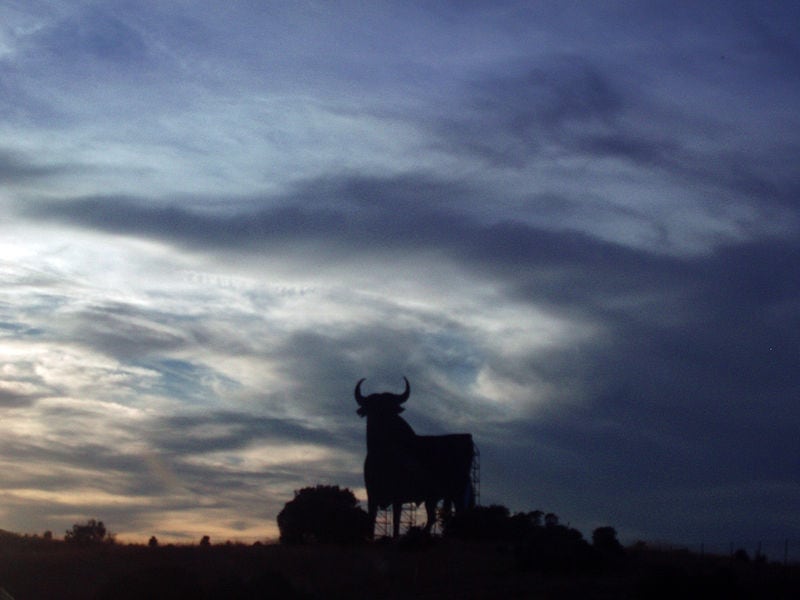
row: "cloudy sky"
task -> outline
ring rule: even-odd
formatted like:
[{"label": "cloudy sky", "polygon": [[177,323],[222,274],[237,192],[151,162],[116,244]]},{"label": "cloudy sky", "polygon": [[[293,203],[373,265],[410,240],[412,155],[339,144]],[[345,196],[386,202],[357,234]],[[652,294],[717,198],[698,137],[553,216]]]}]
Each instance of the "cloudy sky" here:
[{"label": "cloudy sky", "polygon": [[588,536],[595,526],[613,524],[625,540],[701,541],[800,539],[800,93],[800,10],[794,2],[166,2],[11,1],[0,4],[0,529],[61,534],[75,522],[99,517],[124,540],[260,539],[276,535],[275,516],[298,488],[318,483],[348,486],[363,500],[364,421],[355,414],[354,383],[366,376],[365,392],[402,389],[404,374],[413,388],[404,416],[419,433],[472,432],[482,453],[482,503],[552,511]]}]

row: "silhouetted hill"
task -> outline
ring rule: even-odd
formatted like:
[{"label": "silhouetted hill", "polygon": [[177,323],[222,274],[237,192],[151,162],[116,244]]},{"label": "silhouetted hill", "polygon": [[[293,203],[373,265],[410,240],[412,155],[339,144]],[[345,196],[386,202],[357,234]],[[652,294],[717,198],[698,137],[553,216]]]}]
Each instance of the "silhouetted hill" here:
[{"label": "silhouetted hill", "polygon": [[16,541],[24,537],[19,534],[0,529],[0,543],[5,542],[12,541]]}]

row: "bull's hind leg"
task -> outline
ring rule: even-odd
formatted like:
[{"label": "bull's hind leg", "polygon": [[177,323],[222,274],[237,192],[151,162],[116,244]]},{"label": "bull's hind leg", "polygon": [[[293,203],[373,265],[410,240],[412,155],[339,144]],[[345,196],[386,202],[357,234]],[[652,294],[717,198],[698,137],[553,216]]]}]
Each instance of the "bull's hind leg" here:
[{"label": "bull's hind leg", "polygon": [[398,539],[399,535],[400,525],[402,513],[402,503],[396,501],[393,505],[393,537]]},{"label": "bull's hind leg", "polygon": [[425,505],[427,517],[427,521],[424,530],[425,534],[429,534],[432,528],[436,521],[436,511],[438,502],[435,498],[431,500],[426,500]]},{"label": "bull's hind leg", "polygon": [[370,526],[369,533],[369,537],[371,540],[374,536],[376,520],[378,507],[376,502],[369,498],[368,499],[368,513]]},{"label": "bull's hind leg", "polygon": [[441,513],[442,527],[446,526],[453,514],[454,506],[454,502],[450,498],[445,498],[443,501]]}]

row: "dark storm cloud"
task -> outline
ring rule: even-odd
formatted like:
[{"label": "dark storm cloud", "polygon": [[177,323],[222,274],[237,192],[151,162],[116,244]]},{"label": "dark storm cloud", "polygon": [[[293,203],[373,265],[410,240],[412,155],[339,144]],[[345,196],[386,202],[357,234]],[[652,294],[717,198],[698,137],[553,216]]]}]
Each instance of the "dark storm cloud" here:
[{"label": "dark storm cloud", "polygon": [[[432,129],[448,152],[478,156],[493,165],[520,169],[568,157],[573,160],[578,157],[595,161],[614,159],[642,169],[653,177],[669,176],[671,181],[694,187],[691,194],[703,193],[705,202],[720,201],[719,195],[750,196],[758,202],[791,205],[796,201],[800,181],[793,166],[800,158],[800,145],[784,131],[759,131],[755,140],[748,140],[750,123],[730,123],[725,113],[688,103],[675,105],[673,98],[661,98],[648,89],[648,78],[629,73],[624,77],[611,66],[584,56],[548,56],[529,66],[511,66],[503,76],[488,76],[474,81],[465,91],[464,102],[448,115],[432,122]],[[742,138],[732,145],[719,143],[732,130],[742,130]],[[747,141],[759,144],[758,153],[753,153]]]},{"label": "dark storm cloud", "polygon": [[445,117],[434,127],[448,151],[459,153],[473,153],[496,165],[522,167],[541,152],[553,134],[553,128],[571,119],[588,120],[595,116],[605,123],[620,109],[620,97],[594,70],[578,65],[576,69],[570,66],[574,73],[567,75],[555,68],[551,74],[536,67],[517,76],[500,78],[493,77],[474,85],[467,93],[468,104],[453,116]]},{"label": "dark storm cloud", "polygon": [[26,156],[20,153],[0,148],[0,183],[7,184],[19,183],[50,176],[57,174],[63,170],[61,166],[43,165],[39,165],[32,161]]},{"label": "dark storm cloud", "polygon": [[[36,478],[44,490],[59,491],[75,484],[74,473],[70,474],[70,468],[98,474],[95,480],[83,484],[118,493],[121,485],[130,480],[146,475],[146,465],[135,455],[119,452],[100,441],[84,440],[80,443],[68,440],[61,442],[49,440],[24,439],[20,437],[8,440],[2,445],[3,457],[20,464],[43,465],[48,466],[48,473],[37,473]],[[80,411],[61,410],[44,412],[56,418],[82,416]],[[105,476],[98,475],[105,472]]]},{"label": "dark storm cloud", "polygon": [[[791,72],[800,62],[800,44],[794,34],[794,26],[800,19],[800,9],[793,3],[784,4],[780,3],[772,6],[761,5],[749,6],[745,5],[743,12],[745,13],[742,23],[747,33],[745,40],[736,50],[740,50],[753,65],[758,64],[760,68],[767,69],[777,76],[791,80]],[[761,61],[755,59],[763,57],[768,59]]]},{"label": "dark storm cloud", "polygon": [[[63,222],[90,229],[159,239],[169,243],[197,248],[255,252],[270,249],[291,253],[295,249],[318,246],[331,254],[329,259],[362,253],[366,256],[392,254],[402,250],[438,250],[470,268],[474,265],[513,270],[516,275],[542,267],[575,265],[579,269],[607,269],[609,275],[625,270],[627,263],[649,262],[657,266],[659,258],[610,242],[604,242],[575,231],[555,231],[514,220],[483,222],[470,214],[471,204],[481,197],[483,190],[465,191],[461,186],[440,182],[433,185],[429,177],[422,175],[398,179],[352,178],[333,180],[320,192],[316,182],[287,198],[265,199],[265,203],[277,206],[248,213],[231,215],[199,213],[176,206],[154,206],[128,198],[93,198],[33,205],[26,209],[28,217]],[[438,195],[437,202],[428,202],[420,190],[430,186]],[[316,206],[320,193],[324,193],[323,206]],[[598,278],[598,285],[607,285],[605,279]]]},{"label": "dark storm cloud", "polygon": [[[291,255],[298,246],[319,245],[333,262],[346,255],[436,251],[482,277],[501,282],[523,299],[551,305],[554,309],[572,310],[606,319],[646,320],[653,325],[687,322],[693,328],[715,315],[741,314],[764,307],[767,302],[786,311],[794,299],[790,271],[798,263],[794,246],[778,239],[719,247],[710,257],[681,258],[654,254],[568,231],[557,232],[514,221],[483,224],[467,215],[411,202],[387,201],[374,180],[346,182],[336,190],[341,210],[280,208],[239,216],[207,216],[177,208],[155,208],[107,199],[96,199],[40,207],[37,214],[97,228],[134,235],[152,236],[179,244],[237,250],[267,248]],[[772,296],[780,292],[788,297],[773,302]],[[374,207],[364,205],[364,195],[372,199]],[[168,343],[169,334],[158,334],[157,338]],[[617,302],[628,298],[633,309]],[[145,334],[123,337],[126,343]],[[666,298],[669,306],[659,306],[660,298]],[[116,325],[104,329],[113,332]]]},{"label": "dark storm cloud", "polygon": [[[415,200],[401,200],[396,189],[398,182],[348,178],[328,187],[325,207],[267,209],[250,215],[204,215],[176,207],[159,208],[117,199],[92,199],[41,206],[33,210],[38,218],[57,219],[85,227],[136,236],[144,236],[208,251],[268,251],[302,263],[311,251],[316,265],[336,265],[347,258],[408,257],[431,252],[484,279],[501,284],[523,301],[549,304],[555,311],[575,311],[598,315],[610,309],[618,297],[681,292],[680,279],[692,276],[692,264],[667,256],[653,254],[571,231],[554,231],[517,221],[483,222],[457,208],[461,187],[438,183],[438,204],[419,199],[412,191],[431,183],[428,179],[403,178],[402,184]],[[170,335],[162,332],[147,336],[147,328],[137,331],[135,325],[126,326],[134,335],[117,335],[115,326],[104,327],[102,323],[114,315],[103,315],[95,325],[93,316],[82,336],[92,335],[120,348],[147,337],[142,344],[169,343]],[[303,201],[314,195],[304,188],[296,197]],[[454,208],[442,206],[452,199]],[[339,209],[328,208],[335,200]]]},{"label": "dark storm cloud", "polygon": [[[253,355],[257,350],[238,330],[230,331],[224,324],[212,323],[207,314],[192,303],[192,298],[187,301],[193,313],[177,313],[170,307],[159,308],[157,300],[153,306],[144,307],[123,302],[104,302],[88,304],[69,297],[54,297],[49,308],[53,310],[59,303],[65,317],[50,327],[50,333],[66,343],[82,345],[124,362],[131,361],[136,364],[154,368],[176,380],[188,389],[193,387],[192,382],[200,378],[196,365],[183,361],[164,358],[169,352],[202,347],[210,350],[223,348],[240,356]],[[243,316],[241,325],[246,325],[247,318]],[[41,319],[43,315],[37,313],[36,318]]]},{"label": "dark storm cloud", "polygon": [[[147,128],[148,116],[154,114],[156,104],[186,107],[187,91],[175,88],[168,92],[162,87],[162,81],[180,82],[185,74],[175,53],[165,51],[168,44],[156,42],[150,22],[161,17],[157,9],[137,15],[134,7],[123,7],[115,4],[77,5],[67,3],[43,14],[36,14],[38,7],[20,7],[20,21],[10,20],[9,53],[0,57],[0,113],[6,122],[29,131],[45,132],[45,144],[54,155],[82,134],[76,129],[81,123],[94,128],[105,121],[120,135],[120,123],[140,122],[140,132]],[[62,154],[65,163],[75,156],[75,147]]]},{"label": "dark storm cloud", "polygon": [[[463,212],[395,198],[395,181],[387,182],[384,190],[377,180],[346,179],[329,190],[340,208],[275,208],[248,215],[226,216],[203,215],[175,207],[158,208],[112,199],[92,199],[38,207],[37,216],[63,220],[83,226],[134,235],[153,236],[166,241],[198,247],[243,250],[269,249],[291,256],[295,249],[310,245],[319,246],[332,262],[344,256],[393,254],[435,251],[482,277],[500,282],[522,299],[548,304],[554,309],[573,310],[631,330],[623,339],[648,338],[653,332],[636,332],[636,327],[686,326],[679,334],[687,336],[699,331],[712,338],[735,335],[721,325],[734,319],[754,319],[755,329],[743,329],[751,336],[780,334],[780,318],[770,325],[763,315],[790,311],[798,296],[791,273],[798,263],[797,249],[792,243],[776,238],[720,246],[709,255],[682,258],[655,254],[569,231],[554,231],[511,220],[485,224]],[[459,192],[440,186],[444,196],[457,197]],[[714,323],[719,330],[703,330],[702,324]],[[713,349],[709,349],[706,360],[714,360]],[[305,190],[297,195],[304,200],[309,195]],[[413,190],[412,179],[403,183]],[[727,341],[720,346],[731,349]]]},{"label": "dark storm cloud", "polygon": [[[412,367],[419,367],[409,361],[410,351],[420,343],[419,331],[409,330],[390,321],[382,324],[355,324],[330,331],[300,331],[291,335],[279,346],[274,349],[274,356],[280,358],[292,379],[298,383],[298,392],[314,405],[320,416],[352,426],[359,422],[354,418],[356,409],[353,397],[353,386],[358,379],[376,374],[406,372]],[[312,361],[303,360],[310,355],[321,359]],[[330,390],[338,390],[337,395],[328,397]]]},{"label": "dark storm cloud", "polygon": [[305,443],[325,445],[336,445],[339,440],[337,435],[326,429],[312,428],[298,420],[260,416],[256,414],[230,411],[212,411],[200,414],[188,414],[167,416],[156,423],[149,437],[161,449],[183,455],[230,450],[238,450],[258,442],[290,443],[301,440]]},{"label": "dark storm cloud", "polygon": [[[581,481],[592,502],[605,496],[607,505],[613,506],[615,496],[632,497],[648,486],[685,500],[690,515],[677,524],[684,538],[713,525],[702,521],[703,496],[690,501],[691,489],[730,485],[748,485],[752,482],[794,482],[800,450],[795,433],[800,425],[800,414],[789,400],[800,393],[797,360],[800,344],[798,313],[800,294],[793,272],[800,268],[800,247],[794,242],[772,240],[721,249],[710,258],[690,260],[681,270],[684,276],[665,283],[652,299],[646,293],[640,302],[594,312],[595,299],[591,287],[582,287],[580,277],[574,279],[572,304],[601,319],[607,334],[576,362],[570,352],[535,356],[530,365],[551,382],[578,380],[586,383],[585,403],[582,408],[558,411],[508,438],[530,440],[547,448],[542,460],[527,459],[531,472],[538,472],[543,485],[556,487],[565,477]],[[661,499],[655,494],[644,500],[652,508],[642,511],[637,526],[645,528],[651,513],[658,510]],[[790,507],[798,498],[788,485],[778,502]],[[496,448],[497,455],[512,463],[516,454],[512,448]],[[789,524],[772,523],[771,535],[782,536],[781,528]],[[591,503],[587,500],[578,512],[585,514]],[[756,531],[758,527],[742,525],[740,531]],[[626,517],[633,526],[633,512]]]},{"label": "dark storm cloud", "polygon": [[175,318],[156,311],[146,311],[127,305],[118,303],[100,306],[93,306],[80,310],[69,322],[70,330],[69,337],[71,341],[81,343],[118,358],[145,357],[150,354],[184,347],[192,341],[190,332],[175,329]]},{"label": "dark storm cloud", "polygon": [[233,216],[200,214],[177,206],[154,206],[140,203],[131,198],[107,197],[96,197],[63,203],[42,205],[31,210],[30,214],[39,218],[59,220],[90,228],[111,232],[169,240],[193,246],[242,247],[264,244],[288,242],[294,239],[313,238],[314,234],[333,232],[342,218],[337,212],[308,210],[297,207],[279,207],[254,213]]},{"label": "dark storm cloud", "polygon": [[[151,447],[161,455],[168,458],[174,475],[184,484],[195,490],[207,490],[211,493],[220,486],[232,492],[250,490],[260,487],[266,482],[274,486],[297,485],[299,468],[307,482],[322,481],[335,481],[352,486],[360,484],[360,479],[354,471],[351,456],[355,449],[347,444],[348,437],[330,425],[325,427],[311,426],[297,419],[268,417],[248,412],[236,412],[228,410],[213,410],[201,413],[178,414],[158,419],[144,435]],[[259,448],[265,459],[270,459],[270,447],[274,453],[298,443],[324,448],[332,452],[323,459],[302,460],[302,467],[288,457],[267,467],[248,467],[236,454],[253,447]],[[220,454],[228,456],[220,463],[205,464],[203,458]]]},{"label": "dark storm cloud", "polygon": [[[666,404],[691,409],[694,404],[707,406],[707,402],[718,402],[720,410],[727,400],[759,393],[758,405],[768,409],[771,400],[778,406],[782,397],[796,389],[799,380],[789,374],[800,344],[795,310],[800,300],[800,288],[792,274],[800,265],[800,246],[793,241],[774,239],[723,247],[707,257],[650,261],[620,263],[617,282],[605,289],[595,286],[589,274],[592,268],[576,273],[567,292],[553,296],[554,305],[562,303],[599,317],[609,330],[607,358],[600,363],[609,381],[619,381],[624,391],[629,386],[648,397],[670,395],[662,399]],[[526,291],[535,299],[539,290],[529,287]],[[736,415],[735,403],[724,413]],[[763,421],[753,410],[754,424]],[[698,432],[704,428],[701,420],[696,425]],[[614,270],[610,263],[604,273]]]},{"label": "dark storm cloud", "polygon": [[0,407],[4,408],[15,407],[28,406],[34,403],[37,398],[36,395],[0,388]]},{"label": "dark storm cloud", "polygon": [[49,59],[58,61],[63,67],[71,70],[79,66],[86,66],[86,61],[99,61],[129,68],[146,57],[146,45],[141,35],[122,19],[114,15],[113,11],[105,10],[99,7],[90,7],[51,25],[36,33],[30,42],[33,49],[45,48],[49,53]]}]

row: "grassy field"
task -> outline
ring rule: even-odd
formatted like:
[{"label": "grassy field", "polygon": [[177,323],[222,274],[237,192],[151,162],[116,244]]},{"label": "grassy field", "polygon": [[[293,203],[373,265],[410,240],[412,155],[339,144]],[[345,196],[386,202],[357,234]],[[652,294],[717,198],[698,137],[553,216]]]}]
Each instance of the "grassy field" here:
[{"label": "grassy field", "polygon": [[624,557],[586,562],[553,561],[544,556],[531,556],[515,545],[434,539],[424,543],[411,544],[378,542],[359,546],[331,546],[230,545],[157,547],[114,545],[77,546],[57,541],[31,540],[0,541],[0,586],[17,600],[232,598],[724,598],[800,598],[800,567],[736,560],[729,557],[701,557],[684,552],[628,551]]}]

